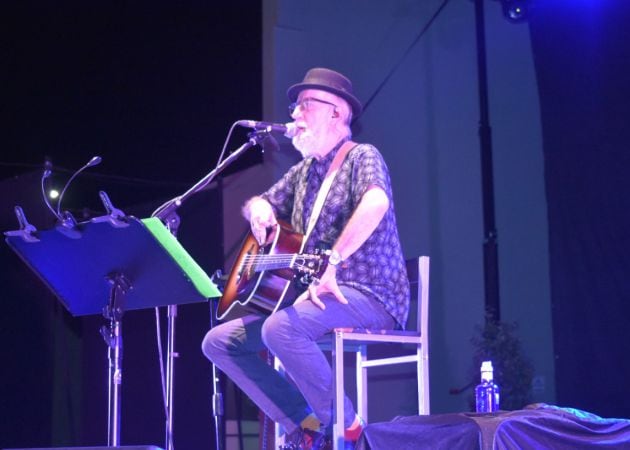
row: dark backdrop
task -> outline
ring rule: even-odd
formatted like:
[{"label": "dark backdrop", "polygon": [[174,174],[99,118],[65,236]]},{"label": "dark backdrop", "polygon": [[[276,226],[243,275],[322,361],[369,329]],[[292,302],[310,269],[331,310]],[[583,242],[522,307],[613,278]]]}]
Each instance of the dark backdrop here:
[{"label": "dark backdrop", "polygon": [[[255,1],[128,2],[115,0],[106,2],[3,2],[0,7],[1,79],[0,228],[4,231],[18,227],[11,208],[21,204],[31,222],[40,229],[53,225],[52,217],[43,206],[39,192],[39,181],[45,157],[52,161],[54,170],[50,185],[59,188],[73,171],[98,154],[104,161],[77,179],[65,196],[63,209],[69,209],[81,220],[103,213],[97,190],[107,190],[114,204],[127,213],[145,217],[165,199],[181,193],[213,168],[231,122],[239,119],[261,118],[261,4]],[[69,445],[105,445],[107,438],[107,351],[98,331],[105,321],[101,316],[73,318],[5,245],[0,245],[0,296],[3,309],[0,318],[1,358],[5,365],[1,381],[0,447],[42,447]],[[164,415],[161,399],[153,310],[128,312],[123,319],[124,353],[122,442],[126,444],[164,444]],[[179,307],[175,380],[175,429],[178,449],[213,448],[210,366],[201,355],[200,342],[209,324],[208,306],[203,303]],[[190,200],[180,211],[182,223],[178,238],[208,273],[222,266],[221,209],[220,197],[214,188]],[[260,162],[260,152],[254,149],[234,169]],[[227,148],[234,149],[243,142],[244,132],[239,130]]]},{"label": "dark backdrop", "polygon": [[55,165],[73,168],[97,153],[105,160],[98,171],[123,176],[180,181],[194,180],[211,164],[229,125],[236,119],[260,112],[261,32],[260,3],[243,1],[225,2],[218,8],[209,2],[137,2],[115,1],[95,4],[77,1],[51,2],[2,2],[3,76],[3,161],[42,164],[42,155],[49,155]]},{"label": "dark backdrop", "polygon": [[630,417],[630,391],[627,384],[630,371],[630,276],[630,83],[630,5],[622,0],[570,2],[537,2],[530,21],[536,69],[538,77],[542,115],[549,227],[550,259],[557,399],[558,404],[575,407],[610,417]]}]

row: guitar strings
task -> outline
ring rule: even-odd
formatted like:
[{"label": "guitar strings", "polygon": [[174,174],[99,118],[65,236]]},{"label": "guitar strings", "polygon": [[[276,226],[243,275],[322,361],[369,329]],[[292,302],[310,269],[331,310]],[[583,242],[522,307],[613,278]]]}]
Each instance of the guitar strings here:
[{"label": "guitar strings", "polygon": [[318,257],[305,257],[301,256],[295,257],[291,255],[246,255],[243,261],[247,263],[258,262],[278,262],[291,261],[294,259],[298,261],[310,259],[321,259]]},{"label": "guitar strings", "polygon": [[[245,258],[248,259],[287,259],[289,260],[294,258],[294,256],[289,254],[285,255],[246,255]],[[305,258],[303,257],[297,257],[300,258]]]},{"label": "guitar strings", "polygon": [[251,255],[249,254],[244,257],[242,264],[247,265],[254,265],[258,267],[265,265],[275,265],[279,264],[283,265],[292,262],[295,258],[295,264],[301,266],[303,261],[310,259],[321,259],[321,257],[312,255],[308,256],[299,255],[296,257],[295,255],[291,254],[263,255],[259,254]]},{"label": "guitar strings", "polygon": [[315,255],[311,255],[295,254],[257,254],[251,255],[253,254],[245,255],[245,258],[256,259],[290,259],[294,258],[301,259],[321,259],[323,256]]}]

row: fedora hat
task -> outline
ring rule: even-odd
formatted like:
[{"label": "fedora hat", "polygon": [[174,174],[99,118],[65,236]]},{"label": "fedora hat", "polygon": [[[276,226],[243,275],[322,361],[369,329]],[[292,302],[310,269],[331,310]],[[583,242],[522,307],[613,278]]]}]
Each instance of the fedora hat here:
[{"label": "fedora hat", "polygon": [[288,97],[291,102],[295,102],[300,92],[306,89],[315,89],[327,91],[340,97],[347,101],[351,106],[354,116],[357,117],[361,114],[363,108],[361,103],[354,95],[351,81],[342,74],[332,70],[324,68],[312,68],[306,74],[302,82],[291,86],[287,92]]}]

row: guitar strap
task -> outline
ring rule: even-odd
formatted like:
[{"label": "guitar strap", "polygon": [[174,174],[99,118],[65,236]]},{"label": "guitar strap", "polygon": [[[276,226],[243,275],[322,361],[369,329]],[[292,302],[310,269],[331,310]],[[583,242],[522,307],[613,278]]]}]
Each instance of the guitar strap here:
[{"label": "guitar strap", "polygon": [[348,141],[344,143],[335,156],[321,185],[313,206],[309,221],[302,243],[299,253],[303,252],[306,243],[310,235],[313,230],[331,186],[338,171],[350,150],[358,144],[352,141]]}]

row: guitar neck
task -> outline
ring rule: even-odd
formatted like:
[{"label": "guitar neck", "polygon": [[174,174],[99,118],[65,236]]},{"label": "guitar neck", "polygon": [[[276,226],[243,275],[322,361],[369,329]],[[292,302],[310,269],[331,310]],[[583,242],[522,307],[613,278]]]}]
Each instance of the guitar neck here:
[{"label": "guitar neck", "polygon": [[255,272],[259,272],[269,270],[273,270],[293,268],[295,261],[299,255],[294,253],[292,254],[283,254],[267,255],[261,254],[251,255],[246,259],[245,264],[249,263],[254,271]]}]

